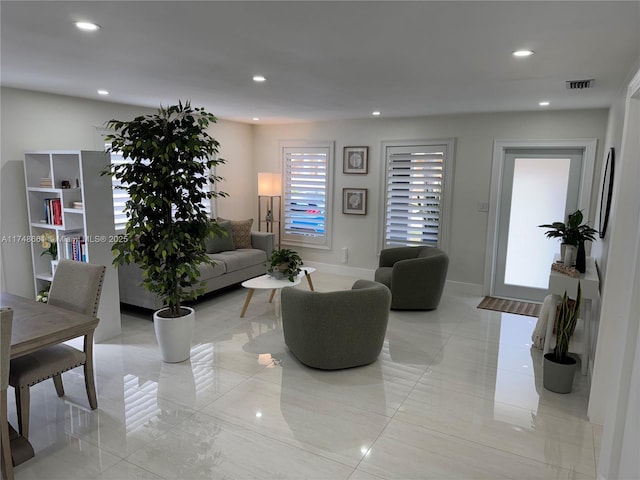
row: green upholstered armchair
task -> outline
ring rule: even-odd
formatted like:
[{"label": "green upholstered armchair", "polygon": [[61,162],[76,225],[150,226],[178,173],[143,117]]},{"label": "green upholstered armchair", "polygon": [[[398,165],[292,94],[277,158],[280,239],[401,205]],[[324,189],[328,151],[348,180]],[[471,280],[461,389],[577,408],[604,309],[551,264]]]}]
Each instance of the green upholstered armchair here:
[{"label": "green upholstered armchair", "polygon": [[437,308],[441,298],[446,279],[449,259],[445,252],[435,247],[395,247],[381,250],[378,267],[375,273],[375,280],[387,286],[391,290],[392,296],[391,309],[402,310],[431,310]]},{"label": "green upholstered armchair", "polygon": [[281,291],[282,321],[285,342],[291,351],[303,364],[315,368],[329,370],[348,368],[372,363],[377,359],[382,347],[387,327],[391,295],[387,287],[379,283],[366,280],[357,280],[353,285],[351,290],[328,292],[316,292],[287,287]]}]

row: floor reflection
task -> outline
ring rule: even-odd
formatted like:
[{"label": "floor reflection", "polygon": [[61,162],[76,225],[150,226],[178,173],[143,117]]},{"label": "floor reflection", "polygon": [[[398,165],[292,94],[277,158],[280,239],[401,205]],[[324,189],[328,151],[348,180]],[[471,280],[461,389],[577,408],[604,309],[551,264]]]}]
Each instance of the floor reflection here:
[{"label": "floor reflection", "polygon": [[[377,361],[368,366],[338,371],[311,370],[296,360],[284,344],[281,322],[267,296],[255,296],[245,319],[238,316],[247,291],[240,288],[212,296],[196,305],[198,314],[190,361],[177,364],[163,364],[148,315],[123,314],[123,336],[94,347],[99,407],[95,412],[83,407],[86,401],[82,371],[65,373],[65,398],[58,398],[49,382],[32,387],[31,430],[36,456],[16,469],[16,480],[39,478],[57,479],[192,478],[329,478],[341,480],[420,478],[595,478],[595,457],[601,433],[586,421],[588,378],[577,374],[571,395],[557,395],[542,388],[540,352],[529,346],[535,318],[476,309],[480,297],[445,294],[438,310],[427,312],[391,312],[385,341]],[[315,289],[325,291],[351,287],[355,279],[314,272]],[[15,420],[15,405],[10,401],[10,418]]]},{"label": "floor reflection", "polygon": [[[532,428],[531,416],[536,414],[539,401],[535,378],[537,369],[541,361],[536,361],[534,353],[531,349],[531,338],[526,336],[528,331],[532,332],[536,322],[536,318],[506,313],[500,313],[500,335],[496,344],[498,351],[498,358],[496,369],[494,419],[524,428]],[[515,406],[521,408],[515,409],[510,407]],[[525,324],[530,328],[522,328]]]}]

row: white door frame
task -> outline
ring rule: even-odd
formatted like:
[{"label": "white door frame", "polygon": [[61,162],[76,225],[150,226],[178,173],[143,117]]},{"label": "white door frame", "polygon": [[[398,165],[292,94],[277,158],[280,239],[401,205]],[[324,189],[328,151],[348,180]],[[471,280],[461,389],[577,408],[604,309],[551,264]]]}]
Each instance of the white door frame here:
[{"label": "white door frame", "polygon": [[483,295],[492,295],[494,288],[494,281],[497,253],[498,225],[500,211],[501,191],[506,150],[517,148],[563,148],[584,149],[584,159],[580,182],[580,188],[578,198],[578,208],[584,211],[589,219],[591,195],[597,143],[597,139],[567,139],[561,140],[555,139],[553,140],[498,140],[494,141],[491,181],[489,204],[490,205],[488,217],[483,290]]}]

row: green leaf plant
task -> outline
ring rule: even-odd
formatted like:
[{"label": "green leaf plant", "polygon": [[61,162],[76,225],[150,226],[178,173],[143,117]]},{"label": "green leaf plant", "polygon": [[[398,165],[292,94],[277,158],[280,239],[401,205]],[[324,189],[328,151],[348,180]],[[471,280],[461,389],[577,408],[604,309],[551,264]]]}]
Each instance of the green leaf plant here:
[{"label": "green leaf plant", "polygon": [[181,309],[181,303],[205,293],[199,278],[201,263],[215,265],[206,254],[204,240],[207,236],[224,235],[223,231],[216,222],[210,219],[205,209],[205,203],[215,197],[227,197],[226,193],[217,191],[216,184],[224,179],[212,173],[216,166],[226,161],[218,157],[219,143],[206,131],[216,120],[215,116],[201,108],[192,108],[189,102],[159,109],[155,114],[139,116],[130,121],[111,120],[105,125],[114,132],[105,138],[112,145],[106,151],[119,153],[131,163],[111,164],[102,173],[120,181],[130,197],[124,209],[127,218],[125,233],[113,247],[115,265],[137,263],[143,271],[143,286],[151,292],[159,295],[168,309],[168,317],[179,317],[185,314]]},{"label": "green leaf plant", "polygon": [[574,332],[580,312],[581,299],[582,295],[580,282],[578,282],[577,293],[575,301],[570,299],[565,291],[558,308],[556,322],[556,345],[554,349],[554,360],[559,363],[567,363],[567,357],[570,339]]},{"label": "green leaf plant", "polygon": [[303,261],[297,252],[289,249],[277,249],[272,251],[267,264],[267,270],[271,275],[275,272],[279,272],[290,281],[293,282],[295,278],[301,271],[300,266],[303,266]]},{"label": "green leaf plant", "polygon": [[594,241],[598,231],[594,229],[587,224],[582,223],[584,218],[581,210],[577,210],[569,215],[566,223],[560,222],[554,222],[550,224],[539,225],[539,227],[551,229],[544,233],[549,238],[561,238],[563,243],[577,246],[582,241]]}]

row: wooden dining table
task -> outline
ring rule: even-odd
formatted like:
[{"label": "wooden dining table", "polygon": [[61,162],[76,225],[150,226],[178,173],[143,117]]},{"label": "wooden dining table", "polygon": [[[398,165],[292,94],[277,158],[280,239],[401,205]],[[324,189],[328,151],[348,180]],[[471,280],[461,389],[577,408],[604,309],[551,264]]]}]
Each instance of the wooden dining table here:
[{"label": "wooden dining table", "polygon": [[[84,345],[87,367],[93,370],[93,335],[99,321],[97,318],[55,306],[38,302],[34,300],[3,292],[0,295],[0,306],[13,308],[13,316],[10,358],[15,358],[79,337],[84,337]],[[34,451],[28,440],[13,430],[11,436],[11,446],[14,465],[18,465],[34,456]]]}]

